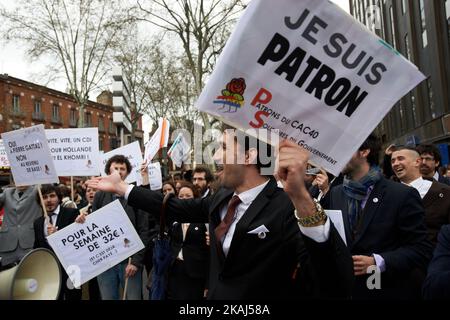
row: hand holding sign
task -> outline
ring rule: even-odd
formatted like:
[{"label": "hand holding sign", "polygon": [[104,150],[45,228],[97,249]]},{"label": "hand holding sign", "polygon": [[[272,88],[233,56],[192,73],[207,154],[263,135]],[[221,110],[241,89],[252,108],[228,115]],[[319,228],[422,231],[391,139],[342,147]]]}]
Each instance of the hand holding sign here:
[{"label": "hand holding sign", "polygon": [[[287,193],[297,210],[299,218],[313,215],[316,211],[315,205],[308,191],[305,186],[304,179],[306,169],[309,157],[309,152],[300,147],[292,141],[283,140],[279,145],[278,162],[277,160],[278,168],[277,173],[281,180],[285,191]],[[323,220],[320,224],[324,223]]]},{"label": "hand holding sign", "polygon": [[138,268],[132,264],[128,264],[125,270],[125,277],[133,277],[136,273],[138,270]]},{"label": "hand holding sign", "polygon": [[278,161],[277,162],[278,166],[277,175],[281,180],[285,190],[291,199],[297,195],[298,191],[305,188],[304,177],[309,157],[309,153],[291,141],[283,140],[279,145]]},{"label": "hand holding sign", "polygon": [[58,230],[58,229],[57,225],[56,228],[53,224],[49,223],[48,222],[47,228],[47,232],[48,236],[49,236],[54,233]]}]

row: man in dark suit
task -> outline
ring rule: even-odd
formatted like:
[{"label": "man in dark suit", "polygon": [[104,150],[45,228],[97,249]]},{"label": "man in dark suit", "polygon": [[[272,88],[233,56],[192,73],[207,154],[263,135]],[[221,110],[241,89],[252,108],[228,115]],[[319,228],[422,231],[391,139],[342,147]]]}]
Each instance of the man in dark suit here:
[{"label": "man in dark suit", "polygon": [[[208,299],[275,299],[292,298],[296,296],[291,289],[296,267],[300,263],[299,274],[296,278],[306,281],[299,284],[300,289],[312,288],[327,296],[347,296],[346,285],[352,284],[351,257],[346,252],[345,245],[319,205],[314,203],[305,187],[303,178],[309,152],[290,142],[282,142],[280,146],[278,174],[282,180],[286,192],[277,187],[276,180],[271,176],[262,175],[263,163],[272,149],[239,131],[231,132],[227,130],[221,140],[221,146],[214,155],[214,160],[220,164],[218,175],[222,186],[212,197],[184,200],[170,199],[167,204],[167,213],[170,218],[179,222],[204,223],[209,221],[210,237],[210,263]],[[91,186],[125,195],[131,205],[144,209],[154,208],[154,214],[158,214],[162,203],[162,194],[142,188],[130,186],[120,180],[116,174],[103,178],[99,178],[88,181]],[[294,208],[302,224],[308,227],[328,224],[330,231],[329,237],[319,243],[307,237],[303,237],[295,220]]]},{"label": "man in dark suit", "polygon": [[418,191],[422,199],[425,211],[425,223],[427,227],[430,239],[434,245],[436,245],[438,233],[442,226],[450,223],[450,187],[435,180],[430,181],[422,178],[420,171],[422,160],[418,152],[414,148],[403,147],[396,150],[392,154],[391,162],[394,173],[401,182],[414,188]]},{"label": "man in dark suit", "polygon": [[422,159],[422,163],[420,167],[420,171],[423,177],[427,179],[433,179],[443,184],[450,185],[450,178],[440,175],[438,169],[440,165],[441,161],[441,156],[439,151],[437,147],[431,144],[422,144],[417,147],[417,151],[418,151]]},{"label": "man in dark suit", "polygon": [[438,237],[438,242],[431,262],[428,268],[428,274],[423,287],[423,295],[425,299],[450,299],[450,225],[444,225],[441,230]]},{"label": "man in dark suit", "polygon": [[[97,278],[101,294],[103,300],[118,300],[120,287],[124,288],[125,282],[125,278],[128,278],[127,297],[128,300],[142,300],[142,277],[145,249],[143,249],[131,257],[131,264],[126,260],[102,273]],[[118,199],[119,200],[142,241],[146,247],[149,242],[149,220],[146,213],[140,210],[134,208],[127,203],[127,200],[120,196],[110,192],[97,191],[94,197],[92,208],[93,212]],[[105,167],[105,173],[109,174],[113,172],[118,172],[120,176],[121,180],[125,180],[131,171],[132,167],[128,159],[122,155],[116,155],[107,160]]]},{"label": "man in dark suit", "polygon": [[[52,250],[47,240],[48,236],[66,227],[74,222],[79,213],[78,209],[67,208],[60,205],[62,197],[58,187],[51,185],[43,185],[41,188],[44,204],[47,211],[48,217],[41,216],[35,220],[34,225],[35,237],[34,248],[44,248]],[[68,274],[63,270],[62,275],[62,285],[59,300],[81,300],[81,289],[72,288],[74,287],[68,281]],[[40,202],[40,198],[37,196],[35,201]]]},{"label": "man in dark suit", "polygon": [[355,286],[353,292],[353,298],[384,298],[401,299],[410,297],[415,293],[409,280],[417,270],[425,270],[432,253],[432,246],[427,237],[427,232],[424,221],[424,211],[419,194],[415,189],[386,179],[382,176],[381,171],[377,165],[380,144],[377,138],[371,134],[354,155],[343,170],[345,176],[343,184],[331,189],[328,204],[323,204],[328,208],[342,211],[348,247],[353,257],[355,280]]}]

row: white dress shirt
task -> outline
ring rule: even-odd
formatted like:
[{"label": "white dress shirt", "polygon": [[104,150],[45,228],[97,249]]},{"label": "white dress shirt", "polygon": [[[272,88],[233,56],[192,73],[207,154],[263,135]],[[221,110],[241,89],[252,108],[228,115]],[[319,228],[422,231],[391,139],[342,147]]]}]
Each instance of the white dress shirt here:
[{"label": "white dress shirt", "polygon": [[48,237],[47,227],[48,227],[50,221],[53,226],[56,226],[57,221],[60,210],[60,205],[58,205],[56,209],[53,212],[52,216],[49,216],[49,221],[48,219],[44,219],[44,233],[45,237]]},{"label": "white dress shirt", "polygon": [[422,199],[424,198],[424,197],[428,192],[432,184],[432,181],[427,180],[422,178],[423,177],[419,177],[419,178],[413,181],[409,184],[406,184],[416,189],[419,193]]},{"label": "white dress shirt", "polygon": [[[243,216],[251,204],[268,183],[269,180],[264,183],[246,191],[239,194],[235,193],[233,195],[238,195],[241,201],[236,208],[235,214],[232,222],[223,240],[223,251],[226,257],[229,250],[236,226],[239,221]],[[227,211],[228,203],[221,208],[220,213],[221,221],[225,216]]]}]

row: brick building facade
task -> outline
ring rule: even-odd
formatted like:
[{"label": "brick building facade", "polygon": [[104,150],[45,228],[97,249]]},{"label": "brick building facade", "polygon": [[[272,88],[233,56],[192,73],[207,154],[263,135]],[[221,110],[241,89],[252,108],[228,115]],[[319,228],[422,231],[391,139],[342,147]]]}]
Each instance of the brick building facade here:
[{"label": "brick building facade", "polygon": [[[79,108],[73,98],[68,94],[16,78],[6,75],[0,75],[0,133],[44,123],[45,129],[76,128],[79,115]],[[88,101],[85,107],[85,127],[98,127],[99,133],[99,149],[107,152],[120,146],[120,142],[117,132],[117,128],[113,121],[112,93],[104,91],[97,98],[98,102]],[[138,129],[135,133],[135,138],[142,143],[143,134],[141,121],[138,122]]]}]

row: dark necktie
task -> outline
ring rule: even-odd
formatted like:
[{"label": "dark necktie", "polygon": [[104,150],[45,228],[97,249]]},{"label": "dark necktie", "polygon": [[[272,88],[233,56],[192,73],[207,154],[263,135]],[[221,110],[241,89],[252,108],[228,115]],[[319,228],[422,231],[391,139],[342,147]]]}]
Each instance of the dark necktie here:
[{"label": "dark necktie", "polygon": [[20,191],[18,193],[19,199],[22,197],[23,193],[24,192]]},{"label": "dark necktie", "polygon": [[233,221],[233,217],[234,217],[237,206],[241,203],[241,199],[236,195],[234,195],[231,199],[228,204],[228,208],[226,214],[221,222],[215,229],[215,233],[217,244],[218,249],[222,249],[222,243],[221,241],[223,237],[228,231]]},{"label": "dark necktie", "polygon": [[53,219],[52,218],[54,214],[54,212],[47,212],[48,217],[49,219],[49,223],[53,225]]}]

